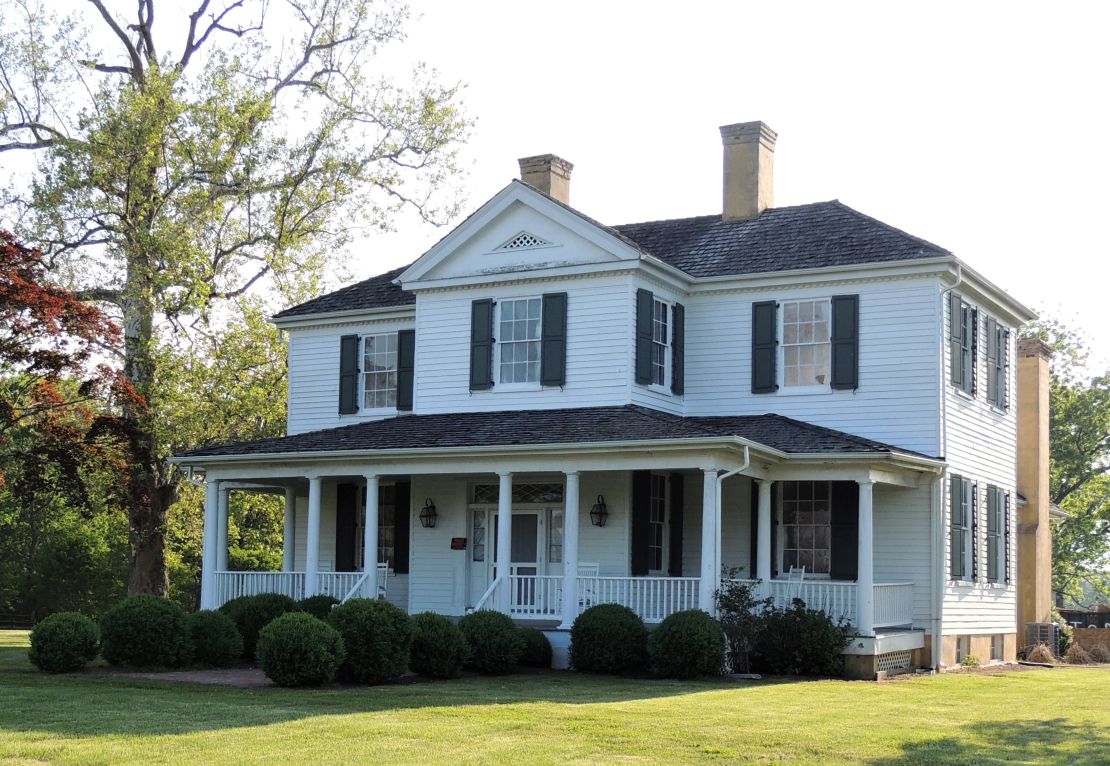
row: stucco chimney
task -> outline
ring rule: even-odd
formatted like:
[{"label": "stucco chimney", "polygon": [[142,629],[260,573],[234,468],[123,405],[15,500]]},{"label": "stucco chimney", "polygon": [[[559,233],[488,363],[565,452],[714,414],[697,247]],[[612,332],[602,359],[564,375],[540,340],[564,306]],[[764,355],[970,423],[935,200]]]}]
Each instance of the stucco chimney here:
[{"label": "stucco chimney", "polygon": [[1026,623],[1051,621],[1052,596],[1051,573],[1052,568],[1049,484],[1050,473],[1049,364],[1052,352],[1049,346],[1040,340],[1025,338],[1017,342],[1017,490],[1025,499],[1025,505],[1018,510],[1018,641],[1024,644]]},{"label": "stucco chimney", "polygon": [[553,154],[546,154],[537,156],[522,158],[518,160],[520,169],[520,179],[524,182],[545,193],[564,204],[569,204],[569,194],[570,178],[573,168],[573,164]]},{"label": "stucco chimney", "polygon": [[756,219],[765,209],[773,206],[773,154],[778,134],[761,121],[720,126],[723,148],[723,219],[738,221]]}]

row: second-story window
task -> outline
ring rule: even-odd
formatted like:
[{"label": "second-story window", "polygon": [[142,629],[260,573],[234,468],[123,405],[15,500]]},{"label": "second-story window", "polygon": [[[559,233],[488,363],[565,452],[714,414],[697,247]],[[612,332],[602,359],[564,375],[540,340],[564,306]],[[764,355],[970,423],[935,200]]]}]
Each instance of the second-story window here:
[{"label": "second-story window", "polygon": [[965,393],[974,396],[976,392],[977,348],[977,329],[978,311],[957,296],[953,295],[951,306],[951,341],[950,345],[951,363],[951,379],[954,386]]},{"label": "second-story window", "polygon": [[500,315],[498,341],[499,365],[499,382],[503,384],[520,383],[538,383],[541,357],[540,341],[541,337],[541,299],[536,297],[501,301],[499,307]]},{"label": "second-story window", "polygon": [[788,387],[826,386],[830,383],[831,355],[830,330],[830,303],[828,299],[784,302],[782,312],[783,320],[782,331],[783,386]]},{"label": "second-story window", "polygon": [[363,409],[380,409],[395,408],[397,403],[398,335],[394,333],[388,334],[363,336],[363,347],[362,380],[363,386]]},{"label": "second-story window", "polygon": [[667,381],[667,359],[670,342],[669,323],[668,324],[670,308],[668,304],[659,300],[654,300],[652,316],[652,352],[651,356],[652,374],[651,382],[656,385],[665,386]]}]

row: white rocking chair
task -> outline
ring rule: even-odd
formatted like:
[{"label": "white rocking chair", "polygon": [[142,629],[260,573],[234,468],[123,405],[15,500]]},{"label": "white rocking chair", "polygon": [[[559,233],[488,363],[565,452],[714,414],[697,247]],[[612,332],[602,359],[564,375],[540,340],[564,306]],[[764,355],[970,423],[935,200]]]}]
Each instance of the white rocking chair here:
[{"label": "white rocking chair", "polygon": [[788,601],[792,603],[793,599],[801,597],[803,583],[804,581],[805,567],[794,567],[792,566],[788,573],[787,580],[789,584],[787,590]]},{"label": "white rocking chair", "polygon": [[[595,578],[599,576],[600,566],[598,562],[578,562],[578,578]],[[596,599],[596,594],[591,587],[586,587],[581,589],[578,594],[579,606],[581,611],[595,604]]]}]

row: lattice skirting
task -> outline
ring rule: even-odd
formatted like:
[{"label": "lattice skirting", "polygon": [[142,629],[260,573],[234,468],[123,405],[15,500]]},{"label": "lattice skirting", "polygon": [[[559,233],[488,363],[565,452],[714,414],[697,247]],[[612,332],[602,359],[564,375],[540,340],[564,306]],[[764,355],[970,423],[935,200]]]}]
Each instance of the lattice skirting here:
[{"label": "lattice skirting", "polygon": [[909,668],[912,664],[912,651],[907,650],[883,653],[877,656],[877,665],[876,669],[879,671],[888,671]]}]

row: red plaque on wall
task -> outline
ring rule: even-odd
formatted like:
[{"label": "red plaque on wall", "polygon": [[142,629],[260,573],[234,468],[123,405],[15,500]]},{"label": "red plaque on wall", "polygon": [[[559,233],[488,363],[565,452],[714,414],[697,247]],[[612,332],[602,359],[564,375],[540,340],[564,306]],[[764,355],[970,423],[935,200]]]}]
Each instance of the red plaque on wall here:
[{"label": "red plaque on wall", "polygon": [[466,537],[453,537],[451,540],[451,550],[466,550]]}]

